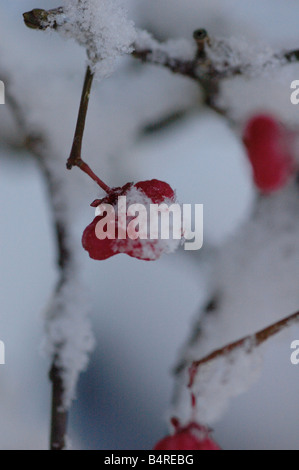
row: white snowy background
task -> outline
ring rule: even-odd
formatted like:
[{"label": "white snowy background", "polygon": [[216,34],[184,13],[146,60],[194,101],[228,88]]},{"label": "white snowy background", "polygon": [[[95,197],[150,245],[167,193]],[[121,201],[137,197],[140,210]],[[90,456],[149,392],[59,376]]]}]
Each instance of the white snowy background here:
[{"label": "white snowy background", "polygon": [[[91,261],[80,245],[81,232],[94,215],[89,203],[98,196],[98,189],[87,177],[74,169],[66,175],[68,196],[72,203],[73,232],[88,293],[96,345],[88,371],[80,379],[76,401],[72,409],[69,436],[74,448],[114,449],[150,449],[167,431],[167,417],[173,385],[171,370],[176,362],[180,348],[189,334],[192,320],[206,298],[208,264],[210,253],[218,249],[248,216],[254,197],[250,171],[239,137],[222,118],[199,107],[200,95],[195,83],[153,66],[142,65],[129,58],[121,61],[112,77],[96,83],[92,96],[84,144],[84,157],[106,183],[115,186],[133,180],[156,178],[165,180],[173,186],[182,202],[205,204],[205,250],[194,254],[180,252],[153,263],[140,262],[125,256],[117,256],[103,263]],[[8,142],[15,139],[15,130],[6,105],[0,105],[0,169],[1,225],[0,338],[6,345],[6,365],[0,367],[0,449],[47,449],[50,402],[50,387],[47,377],[49,362],[41,353],[44,314],[56,280],[55,249],[48,202],[43,180],[35,163],[27,152],[9,149]],[[72,42],[66,42],[57,35],[31,31],[23,26],[22,13],[36,7],[53,8],[59,5],[56,1],[2,0],[0,7],[0,80],[2,67],[11,75],[16,93],[26,108],[31,123],[46,130],[60,158],[56,162],[64,173],[74,128],[84,70],[85,52]],[[194,30],[203,26],[213,36],[245,38],[246,43],[277,50],[299,48],[298,26],[299,2],[280,0],[150,0],[130,0],[130,16],[138,26],[150,30],[160,39],[191,37]],[[298,329],[294,329],[267,347],[261,379],[244,394],[232,400],[229,408],[214,425],[216,439],[224,449],[295,449],[299,447],[299,370],[290,363],[290,344],[299,334]],[[241,122],[252,112],[265,109],[278,113],[291,127],[299,123],[299,108],[290,104],[290,83],[299,77],[299,66],[291,65],[261,78],[248,80],[238,79],[225,83],[222,98]],[[186,116],[163,131],[144,136],[142,130],[149,125],[179,111],[187,111]],[[291,302],[287,298],[285,316]],[[252,292],[253,316],[255,296]]]}]

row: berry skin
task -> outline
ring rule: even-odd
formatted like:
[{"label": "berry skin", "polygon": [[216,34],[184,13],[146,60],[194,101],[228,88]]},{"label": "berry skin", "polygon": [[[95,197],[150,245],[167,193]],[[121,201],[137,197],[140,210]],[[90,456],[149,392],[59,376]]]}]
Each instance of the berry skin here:
[{"label": "berry skin", "polygon": [[154,448],[154,450],[221,450],[219,446],[210,438],[208,430],[204,427],[196,423],[192,423],[182,428],[178,426],[176,430],[174,435],[167,436],[158,442]]},{"label": "berry skin", "polygon": [[107,238],[103,240],[99,240],[96,236],[96,226],[102,217],[98,216],[93,221],[85,230],[83,234],[82,240],[82,244],[84,249],[89,252],[90,259],[99,260],[105,260],[117,254],[114,250],[114,241]]},{"label": "berry skin", "polygon": [[288,182],[295,169],[294,161],[291,155],[289,141],[289,136],[286,130],[276,119],[269,115],[260,114],[255,116],[250,119],[245,128],[243,139],[253,171],[253,175],[255,184],[260,191],[264,193],[270,193],[278,190],[284,187]]},{"label": "berry skin", "polygon": [[[99,260],[105,260],[117,254],[124,253],[131,257],[143,260],[150,261],[158,259],[166,249],[159,244],[159,240],[142,240],[138,239],[134,240],[127,237],[126,239],[117,239],[118,227],[118,220],[116,219],[116,239],[107,239],[101,240],[96,237],[96,228],[97,224],[104,216],[99,214],[85,230],[82,237],[82,245],[92,259]],[[131,189],[138,190],[146,199],[148,204],[160,204],[168,200],[175,203],[175,193],[167,183],[154,179],[154,180],[138,182],[137,184],[129,183],[122,187],[118,188],[113,188],[106,197],[100,200],[95,200],[90,206],[97,207],[102,204],[109,204],[113,206],[117,215],[117,204],[119,196],[129,196]]]},{"label": "berry skin", "polygon": [[142,190],[146,195],[151,200],[153,204],[158,204],[162,203],[167,199],[174,201],[175,199],[175,194],[171,187],[167,183],[157,180],[152,180],[150,181],[145,181],[135,184],[135,188]]}]

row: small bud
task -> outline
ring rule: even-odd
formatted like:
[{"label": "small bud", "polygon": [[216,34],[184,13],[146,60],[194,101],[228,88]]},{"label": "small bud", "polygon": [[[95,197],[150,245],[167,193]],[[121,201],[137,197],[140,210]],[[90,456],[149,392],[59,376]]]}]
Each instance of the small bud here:
[{"label": "small bud", "polygon": [[32,29],[46,30],[47,28],[51,28],[56,29],[58,25],[56,20],[58,16],[63,14],[63,10],[62,7],[50,10],[38,9],[34,9],[29,12],[25,12],[23,15],[24,21],[26,26]]},{"label": "small bud", "polygon": [[201,58],[205,57],[205,46],[207,43],[208,45],[210,40],[207,31],[204,29],[199,29],[195,31],[194,30],[193,37],[197,45],[198,50],[197,53],[197,58]]}]

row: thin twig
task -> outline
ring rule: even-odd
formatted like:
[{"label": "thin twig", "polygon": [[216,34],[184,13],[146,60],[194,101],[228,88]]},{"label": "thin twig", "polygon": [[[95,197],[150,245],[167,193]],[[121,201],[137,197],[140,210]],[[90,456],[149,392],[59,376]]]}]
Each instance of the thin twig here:
[{"label": "thin twig", "polygon": [[246,346],[246,350],[249,352],[258,347],[265,342],[270,338],[276,335],[280,332],[286,328],[291,326],[299,321],[299,312],[297,312],[275,323],[251,336],[247,336],[237,341],[223,347],[213,352],[207,356],[202,359],[197,361],[193,361],[190,368],[190,381],[188,386],[192,387],[197,373],[198,373],[201,366],[220,357],[226,356],[238,349]]},{"label": "thin twig", "polygon": [[92,84],[93,82],[94,74],[88,65],[86,72],[81,98],[76,128],[71,151],[70,156],[67,162],[67,169],[71,170],[73,166],[77,166],[79,168],[94,180],[105,192],[109,193],[112,189],[102,181],[91,169],[86,162],[84,162],[81,155],[82,151],[82,145],[89,102]]},{"label": "thin twig", "polygon": [[81,160],[81,156],[83,136],[85,128],[87,114],[90,96],[94,75],[88,65],[86,72],[82,93],[76,127],[70,156],[67,162],[67,169],[72,169],[73,166],[78,166]]},{"label": "thin twig", "polygon": [[[87,114],[91,90],[94,78],[94,74],[89,66],[88,66],[86,71],[79,110],[77,122],[71,153],[67,161],[67,169],[71,170],[75,166],[76,166],[89,176],[93,180],[108,194],[112,189],[102,181],[91,169],[87,163],[83,161],[81,153],[82,153],[82,146]],[[58,7],[60,8],[50,10],[34,9],[31,11],[23,14],[24,21],[27,27],[34,29],[46,30],[47,28],[57,29],[58,25],[56,19],[60,18],[59,24],[61,25],[61,17],[63,17],[63,7]]]}]

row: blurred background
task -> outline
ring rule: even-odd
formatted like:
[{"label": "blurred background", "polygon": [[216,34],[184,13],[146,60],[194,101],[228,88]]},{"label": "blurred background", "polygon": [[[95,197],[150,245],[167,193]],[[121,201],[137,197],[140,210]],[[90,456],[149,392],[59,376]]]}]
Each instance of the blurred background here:
[{"label": "blurred background", "polygon": [[[226,119],[201,106],[201,95],[195,83],[157,67],[137,63],[131,57],[121,60],[113,76],[96,83],[93,91],[84,144],[85,159],[107,184],[115,186],[131,181],[155,178],[165,180],[175,188],[181,202],[204,204],[205,249],[198,253],[179,252],[153,263],[142,262],[120,255],[101,263],[90,260],[81,247],[80,238],[85,226],[92,220],[93,210],[88,206],[98,195],[97,187],[75,168],[70,174],[64,169],[71,145],[84,72],[85,54],[77,45],[56,35],[29,30],[23,24],[22,13],[33,8],[55,8],[60,1],[2,0],[0,8],[0,80],[9,81],[17,99],[21,102],[33,130],[42,129],[50,139],[53,150],[53,163],[64,178],[73,236],[85,282],[96,345],[87,371],[81,376],[70,420],[69,439],[74,449],[149,449],[168,431],[167,419],[173,385],[172,370],[182,346],[190,332],[192,320],[207,297],[210,262],[224,243],[249,216],[255,193],[240,136],[240,129],[233,129]],[[6,365],[0,367],[0,449],[47,449],[51,390],[47,377],[49,361],[42,352],[45,312],[57,279],[56,256],[51,212],[43,178],[35,161],[20,145],[18,130],[7,105],[0,105],[0,169],[1,225],[0,338],[6,344]],[[249,44],[279,50],[299,47],[298,25],[299,1],[278,0],[129,0],[130,15],[139,27],[147,29],[161,40],[183,37],[192,40],[193,30],[203,27],[213,36],[242,38]],[[299,448],[298,419],[299,382],[297,369],[289,362],[291,336],[268,350],[261,379],[245,394],[233,400],[228,411],[215,426],[215,437],[225,449],[260,449]],[[221,99],[241,125],[252,112],[266,110],[276,113],[291,127],[298,123],[299,109],[290,104],[290,82],[299,78],[299,65],[293,64],[265,77],[248,79],[236,78],[223,84]]]}]

